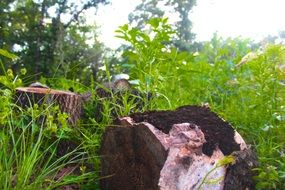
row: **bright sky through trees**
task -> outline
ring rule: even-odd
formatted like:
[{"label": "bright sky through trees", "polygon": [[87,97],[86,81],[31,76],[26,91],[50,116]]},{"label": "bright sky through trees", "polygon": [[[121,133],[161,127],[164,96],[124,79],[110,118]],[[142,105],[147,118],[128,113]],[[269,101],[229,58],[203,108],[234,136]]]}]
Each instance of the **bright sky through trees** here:
[{"label": "bright sky through trees", "polygon": [[[279,31],[285,30],[285,0],[270,0],[272,1],[264,0],[197,0],[197,5],[189,16],[193,22],[193,32],[197,34],[196,39],[200,41],[209,40],[215,32],[224,37],[235,37],[239,36],[259,40],[269,35],[277,35]],[[114,30],[116,30],[118,26],[128,22],[128,14],[135,9],[135,6],[141,1],[137,0],[113,0],[111,5],[103,6],[99,9],[98,14],[95,19],[96,19],[98,25],[101,26],[101,34],[100,39],[108,46],[114,48],[118,46],[122,41],[114,37],[115,35]],[[89,15],[90,20],[93,18]]]},{"label": "bright sky through trees", "polygon": [[277,35],[280,30],[285,30],[285,0],[270,0],[272,1],[264,0],[197,0],[198,4],[193,10],[193,29],[199,40],[206,40],[211,37],[213,32],[217,31],[220,36],[227,37],[231,36],[235,37],[237,36],[248,37],[259,40],[268,35]]}]

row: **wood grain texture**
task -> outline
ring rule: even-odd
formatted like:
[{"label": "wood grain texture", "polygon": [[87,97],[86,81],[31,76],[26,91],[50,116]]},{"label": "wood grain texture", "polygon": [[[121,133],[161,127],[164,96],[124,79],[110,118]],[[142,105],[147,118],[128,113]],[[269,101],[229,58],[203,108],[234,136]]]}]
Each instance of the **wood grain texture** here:
[{"label": "wood grain texture", "polygon": [[82,99],[80,95],[71,92],[59,90],[56,90],[48,88],[26,87],[18,87],[20,88],[16,88],[16,104],[17,104],[24,108],[26,107],[30,107],[34,104],[43,105],[41,104],[54,105],[59,105],[60,110],[63,112],[67,113],[69,116],[68,120],[71,125],[75,125],[79,118],[80,119],[82,108]]}]

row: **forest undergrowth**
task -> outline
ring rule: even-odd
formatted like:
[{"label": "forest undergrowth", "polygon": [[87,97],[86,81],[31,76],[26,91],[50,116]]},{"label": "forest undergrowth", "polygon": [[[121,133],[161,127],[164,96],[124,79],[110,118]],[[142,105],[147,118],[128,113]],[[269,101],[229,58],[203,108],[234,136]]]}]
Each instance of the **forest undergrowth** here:
[{"label": "forest undergrowth", "polygon": [[[244,137],[247,143],[252,145],[258,156],[259,166],[255,177],[256,189],[285,189],[285,77],[284,65],[285,61],[285,46],[272,44],[257,48],[253,46],[250,40],[236,39],[223,39],[215,35],[210,42],[206,42],[195,52],[183,52],[179,51],[169,43],[175,32],[168,23],[167,19],[153,19],[148,22],[149,30],[144,31],[125,25],[120,27],[117,31],[117,36],[129,43],[130,47],[122,53],[120,60],[116,65],[109,65],[108,59],[105,64],[106,70],[101,71],[108,82],[114,73],[129,73],[130,79],[138,82],[132,87],[142,92],[153,94],[151,100],[142,96],[143,107],[137,107],[135,101],[130,101],[129,94],[124,95],[122,103],[118,104],[117,98],[114,94],[109,98],[101,98],[96,95],[95,87],[100,83],[91,80],[91,85],[86,86],[74,80],[49,78],[41,77],[41,82],[47,83],[53,88],[65,90],[72,88],[79,93],[88,91],[92,92],[90,103],[86,104],[84,109],[85,115],[75,128],[71,128],[67,122],[68,115],[61,113],[57,105],[39,105],[35,104],[26,109],[22,108],[15,104],[14,97],[15,87],[24,86],[28,74],[24,68],[18,74],[5,67],[5,59],[21,59],[1,49],[1,60],[2,74],[0,78],[1,87],[0,96],[0,189],[54,189],[69,184],[79,185],[83,189],[91,189],[98,188],[98,174],[100,165],[98,151],[102,134],[105,127],[111,123],[113,114],[121,116],[137,111],[173,109],[183,105],[209,105],[212,110],[231,123],[236,130]],[[56,155],[57,145],[63,139],[74,139],[79,143],[76,149],[59,158]],[[76,164],[81,167],[76,176],[72,174],[61,177],[57,175],[62,169],[72,164]],[[98,105],[103,106],[102,113],[98,113]],[[86,169],[91,163],[93,170]],[[101,114],[100,119],[96,115]]]}]

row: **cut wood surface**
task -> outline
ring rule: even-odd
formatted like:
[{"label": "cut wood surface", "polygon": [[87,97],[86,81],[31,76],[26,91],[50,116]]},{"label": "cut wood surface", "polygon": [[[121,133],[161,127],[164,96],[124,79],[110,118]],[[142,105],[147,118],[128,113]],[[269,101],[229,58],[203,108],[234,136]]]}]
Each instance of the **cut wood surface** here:
[{"label": "cut wood surface", "polygon": [[[254,189],[253,176],[252,168],[257,166],[256,156],[238,133],[233,128],[230,124],[219,117],[207,107],[193,106],[185,106],[173,111],[151,111],[143,113],[136,113],[126,117],[116,119],[113,126],[108,127],[104,133],[101,148],[101,188],[105,190],[109,189],[140,190],[146,189],[151,190],[161,189],[162,190],[211,189],[215,190],[244,189]],[[232,155],[236,161],[229,165],[218,165],[228,155]]]},{"label": "cut wood surface", "polygon": [[50,89],[50,88],[28,87],[18,87],[20,88],[16,88],[16,103],[20,105],[22,107],[30,107],[34,104],[40,104],[38,105],[46,104],[50,105],[52,104],[59,105],[61,111],[66,113],[70,116],[68,120],[71,125],[75,125],[78,119],[80,118],[82,109],[82,99],[80,95],[71,92],[59,90]]}]

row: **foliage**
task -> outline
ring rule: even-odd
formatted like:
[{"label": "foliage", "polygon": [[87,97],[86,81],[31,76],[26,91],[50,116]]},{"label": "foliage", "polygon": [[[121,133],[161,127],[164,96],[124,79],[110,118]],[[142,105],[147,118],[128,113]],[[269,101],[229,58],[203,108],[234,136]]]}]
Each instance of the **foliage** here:
[{"label": "foliage", "polygon": [[194,39],[195,35],[191,32],[192,27],[192,23],[190,19],[189,18],[189,14],[192,9],[196,4],[196,0],[168,0],[166,3],[167,6],[171,6],[174,7],[175,12],[179,14],[179,18],[180,18],[175,24],[175,28],[177,36],[174,40],[174,45],[181,51],[190,51],[194,49],[192,46],[194,45]]},{"label": "foliage", "polygon": [[[153,15],[158,17],[149,20],[143,29],[124,25],[117,30],[118,37],[128,42],[130,47],[123,49],[123,59],[118,58],[121,62],[114,64],[117,59],[104,61],[105,69],[98,70],[102,61],[103,45],[98,41],[92,46],[87,44],[86,39],[96,39],[96,32],[89,36],[94,28],[86,25],[85,20],[79,15],[86,9],[104,1],[84,1],[81,8],[68,1],[0,1],[0,47],[0,55],[5,55],[0,60],[2,72],[0,79],[0,189],[21,189],[56,188],[72,183],[94,182],[95,172],[86,172],[82,165],[82,176],[67,176],[61,179],[56,179],[56,174],[68,164],[84,162],[83,158],[94,164],[97,172],[100,163],[97,156],[103,131],[112,121],[112,115],[127,115],[133,111],[144,111],[148,109],[174,109],[185,104],[208,104],[216,112],[232,123],[235,127],[255,149],[258,155],[260,166],[255,169],[258,173],[256,177],[257,189],[285,189],[285,145],[284,141],[285,131],[285,99],[284,80],[285,47],[281,45],[269,45],[259,49],[250,40],[238,39],[222,39],[215,34],[211,41],[203,43],[196,52],[191,52],[188,45],[192,43],[191,23],[187,16],[196,1],[162,1],[178,10],[181,19],[173,30],[167,19],[158,18],[165,13],[154,6],[159,2],[154,0],[142,2],[138,9],[148,9],[141,22]],[[12,102],[15,88],[34,77],[25,73],[34,70],[34,74],[45,73],[40,80],[54,88],[69,90],[82,93],[89,90],[92,94],[90,102],[85,107],[85,116],[76,130],[70,128],[66,122],[68,115],[60,112],[58,107],[51,105],[32,105],[27,109],[20,108]],[[137,89],[144,93],[152,92],[153,99],[150,103],[146,97],[140,97],[146,105],[136,109],[136,97],[129,93],[121,94],[114,93],[109,89],[111,95],[107,98],[96,96],[95,86],[103,86],[96,82],[105,77],[105,81],[110,81],[112,70],[128,72],[131,78],[139,81]],[[63,138],[73,138],[81,142],[82,146],[61,158],[56,158],[55,153],[58,143]],[[68,13],[72,19],[64,23],[61,18]],[[242,62],[248,53],[256,55],[254,57]],[[21,58],[9,53],[4,49],[12,50]],[[49,11],[52,7],[56,9],[54,16]],[[179,29],[179,25],[186,22],[186,27]],[[85,81],[91,81],[88,87],[79,82],[88,83]],[[176,37],[183,42],[174,43]],[[102,116],[97,120],[97,113]],[[134,19],[140,19],[135,15]]]},{"label": "foliage", "polygon": [[129,14],[129,20],[130,24],[137,28],[142,29],[145,27],[145,23],[152,18],[160,18],[168,16],[170,14],[174,15],[171,17],[179,17],[179,19],[171,21],[173,22],[172,28],[176,31],[176,35],[172,37],[171,43],[181,51],[189,51],[194,49],[194,39],[195,35],[191,31],[192,27],[192,23],[189,18],[189,14],[191,10],[196,4],[196,0],[166,0],[162,1],[154,0],[143,0],[136,8],[133,12]]},{"label": "foliage", "polygon": [[[256,45],[249,40],[235,39],[223,39],[215,35],[211,41],[204,43],[202,48],[198,51],[194,53],[180,52],[168,43],[169,37],[172,33],[165,20],[155,19],[150,21],[151,25],[149,32],[145,32],[126,26],[121,27],[119,31],[120,37],[127,41],[131,44],[132,48],[123,55],[127,57],[128,62],[123,65],[128,64],[129,71],[133,79],[140,79],[140,89],[150,89],[156,93],[151,109],[175,109],[176,107],[188,104],[208,104],[216,112],[223,116],[226,120],[230,121],[245,138],[247,142],[253,145],[258,155],[260,166],[256,170],[259,174],[255,177],[258,189],[284,189],[285,179],[284,175],[285,167],[284,152],[285,148],[284,139],[285,134],[284,111],[285,104],[284,77],[285,47],[280,45],[269,45],[260,49],[255,49]],[[251,59],[246,60],[243,64],[239,64],[244,57],[249,52],[256,55]],[[167,34],[161,39],[157,37],[161,34]]]},{"label": "foliage", "polygon": [[[79,175],[73,175],[69,172],[62,176],[58,174],[67,168],[75,164],[80,164],[87,161],[86,153],[80,146],[60,157],[57,156],[57,149],[58,145],[63,138],[67,138],[71,134],[71,130],[67,124],[67,115],[60,112],[58,106],[48,105],[44,105],[40,106],[36,104],[32,105],[28,108],[24,108],[20,107],[14,103],[14,97],[13,93],[18,85],[21,85],[17,74],[15,78],[12,70],[8,70],[5,75],[0,75],[2,86],[0,90],[0,179],[0,188],[4,190],[15,189],[53,189],[70,184],[81,184],[87,181],[93,181],[95,176],[95,172],[83,172]],[[14,55],[1,51],[0,54],[14,59]],[[22,76],[26,71],[22,70]]]},{"label": "foliage", "polygon": [[[71,0],[67,1],[46,1],[14,0],[12,1],[1,1],[0,8],[0,47],[17,54],[22,59],[12,62],[6,59],[6,69],[12,67],[13,71],[18,71],[24,66],[29,72],[30,78],[39,78],[40,75],[47,77],[63,76],[73,78],[77,75],[73,73],[82,72],[81,77],[76,77],[82,80],[87,80],[83,77],[85,72],[89,77],[92,73],[91,66],[96,72],[96,68],[99,67],[102,54],[103,45],[96,40],[96,31],[94,26],[88,26],[81,14],[89,8],[96,7],[101,3],[108,2],[104,0],[86,0],[75,3]],[[92,41],[92,45],[88,45],[87,40]]]},{"label": "foliage", "polygon": [[163,77],[159,70],[158,71],[159,66],[163,66],[165,61],[169,55],[168,51],[169,49],[165,44],[169,41],[174,32],[171,28],[166,19],[155,18],[148,21],[151,31],[149,35],[148,35],[147,31],[141,31],[135,28],[129,28],[128,25],[124,25],[117,30],[118,35],[117,37],[121,38],[127,41],[131,44],[133,48],[128,51],[124,52],[124,56],[128,58],[129,63],[123,65],[121,66],[129,68],[129,71],[132,78],[139,80],[141,84],[140,86],[141,90],[145,90],[150,91],[150,86],[153,87],[158,84]]},{"label": "foliage", "polygon": [[129,14],[129,21],[132,26],[134,24],[136,28],[142,29],[145,25],[146,21],[150,20],[152,18],[162,18],[164,15],[164,11],[159,8],[158,7],[158,1],[156,0],[143,0],[136,8],[133,12]]}]

